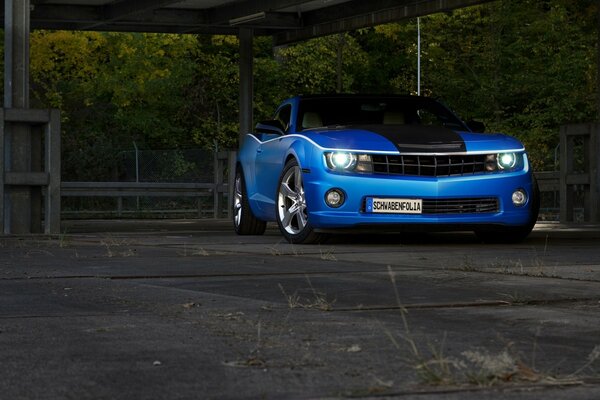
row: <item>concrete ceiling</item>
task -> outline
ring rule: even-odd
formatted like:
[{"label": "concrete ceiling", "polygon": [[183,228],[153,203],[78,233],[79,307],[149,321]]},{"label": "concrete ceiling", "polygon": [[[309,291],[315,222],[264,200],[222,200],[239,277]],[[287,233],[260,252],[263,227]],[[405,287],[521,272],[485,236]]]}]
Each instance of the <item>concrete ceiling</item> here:
[{"label": "concrete ceiling", "polygon": [[256,35],[272,35],[277,45],[308,39],[312,37],[321,36],[454,9],[486,2],[491,0],[260,0],[52,0],[31,0],[31,29],[91,30],[103,31],[228,34],[237,34],[240,27],[253,27]]}]

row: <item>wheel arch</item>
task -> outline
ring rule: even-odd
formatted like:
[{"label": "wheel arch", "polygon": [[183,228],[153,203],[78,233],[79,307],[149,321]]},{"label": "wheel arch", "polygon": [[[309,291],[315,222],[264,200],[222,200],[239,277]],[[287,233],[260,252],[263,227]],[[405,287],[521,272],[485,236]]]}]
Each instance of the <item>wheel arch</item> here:
[{"label": "wheel arch", "polygon": [[240,172],[246,192],[248,204],[252,212],[256,215],[260,215],[260,211],[254,201],[251,200],[250,193],[254,194],[255,192],[254,187],[250,187],[245,171],[243,164],[239,159],[236,163],[235,173]]}]

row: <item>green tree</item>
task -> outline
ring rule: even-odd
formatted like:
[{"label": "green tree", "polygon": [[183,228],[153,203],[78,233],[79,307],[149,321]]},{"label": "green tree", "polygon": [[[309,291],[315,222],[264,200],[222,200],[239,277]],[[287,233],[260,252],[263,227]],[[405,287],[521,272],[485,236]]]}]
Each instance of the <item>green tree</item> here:
[{"label": "green tree", "polygon": [[63,179],[114,179],[118,177],[119,150],[131,148],[134,140],[141,148],[181,147],[191,143],[191,137],[180,121],[186,117],[181,111],[186,100],[183,94],[183,88],[190,83],[194,64],[190,56],[196,41],[190,36],[143,34],[129,34],[37,31],[31,35],[31,69],[34,103],[40,107],[59,107],[62,113],[63,159]]}]

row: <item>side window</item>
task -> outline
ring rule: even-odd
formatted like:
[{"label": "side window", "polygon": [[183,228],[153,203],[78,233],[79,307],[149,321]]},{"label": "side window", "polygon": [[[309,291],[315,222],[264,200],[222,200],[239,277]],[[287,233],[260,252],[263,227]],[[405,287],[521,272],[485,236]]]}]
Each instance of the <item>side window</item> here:
[{"label": "side window", "polygon": [[444,121],[440,119],[440,116],[426,109],[419,109],[417,112],[418,117],[420,125],[429,125],[444,126]]},{"label": "side window", "polygon": [[277,112],[274,119],[279,121],[282,125],[284,127],[284,131],[287,132],[290,124],[291,114],[291,105],[285,105]]}]

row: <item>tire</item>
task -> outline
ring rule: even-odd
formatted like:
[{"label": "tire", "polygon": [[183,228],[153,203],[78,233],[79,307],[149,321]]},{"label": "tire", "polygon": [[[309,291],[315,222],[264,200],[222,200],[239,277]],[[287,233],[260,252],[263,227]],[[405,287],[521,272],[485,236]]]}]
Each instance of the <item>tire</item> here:
[{"label": "tire", "polygon": [[535,178],[533,178],[533,192],[531,200],[531,212],[529,221],[525,225],[516,227],[500,227],[488,230],[476,230],[475,233],[480,240],[485,243],[518,243],[523,241],[532,231],[536,223],[538,217],[540,206],[540,196],[539,187]]},{"label": "tire", "polygon": [[302,172],[296,159],[291,159],[286,163],[278,182],[278,187],[276,197],[277,204],[276,217],[277,223],[282,234],[289,243],[301,244],[322,243],[326,238],[325,234],[315,232],[308,220],[308,215],[306,205],[306,200],[302,177]]},{"label": "tire", "polygon": [[255,217],[250,207],[248,200],[246,186],[243,174],[240,168],[237,167],[234,186],[234,194],[232,203],[233,213],[233,223],[235,231],[238,235],[263,235],[266,229],[266,222]]}]

